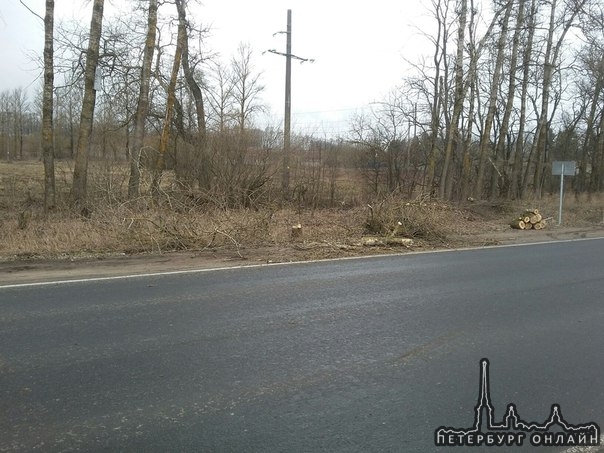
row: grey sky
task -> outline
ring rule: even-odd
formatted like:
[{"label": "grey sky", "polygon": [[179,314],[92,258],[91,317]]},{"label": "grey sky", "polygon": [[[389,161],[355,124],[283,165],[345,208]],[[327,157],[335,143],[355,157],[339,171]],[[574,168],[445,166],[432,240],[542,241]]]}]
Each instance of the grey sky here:
[{"label": "grey sky", "polygon": [[[293,64],[293,103],[294,123],[307,129],[317,128],[322,119],[331,124],[331,128],[338,128],[337,121],[371,102],[382,98],[410,71],[405,59],[416,61],[429,50],[420,30],[425,31],[431,23],[422,2],[415,0],[378,0],[374,2],[342,0],[202,0],[201,5],[191,8],[191,18],[213,29],[207,45],[228,60],[240,42],[250,43],[255,53],[254,61],[257,68],[263,72],[263,79],[266,89],[263,97],[277,120],[282,114],[285,59],[269,53],[262,55],[263,50],[272,49],[285,51],[285,35],[272,35],[286,28],[286,9],[292,9],[293,23],[293,54],[315,59],[315,63]],[[37,52],[40,56],[43,43],[43,27],[41,21],[30,13],[16,0],[0,0],[0,90],[31,86],[31,92],[37,89],[41,81],[35,81],[40,72],[30,57]],[[90,2],[71,0],[56,0],[56,20],[75,18],[87,23],[90,19]],[[42,16],[44,11],[44,0],[23,0]],[[105,21],[109,19],[116,6],[124,2],[107,0]],[[162,7],[167,14],[172,4]]]}]

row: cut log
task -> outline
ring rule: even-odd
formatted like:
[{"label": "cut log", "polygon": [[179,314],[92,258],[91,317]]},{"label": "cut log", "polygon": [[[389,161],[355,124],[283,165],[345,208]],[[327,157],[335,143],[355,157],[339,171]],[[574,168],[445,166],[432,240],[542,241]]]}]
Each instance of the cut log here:
[{"label": "cut log", "polygon": [[363,237],[361,241],[362,245],[370,247],[375,246],[381,246],[385,245],[383,241],[376,237]]},{"label": "cut log", "polygon": [[516,219],[511,222],[510,226],[515,229],[529,230],[534,229],[539,230],[545,228],[545,222],[542,215],[540,214],[538,209],[525,209],[523,213]]},{"label": "cut log", "polygon": [[525,215],[536,215],[540,214],[540,213],[538,209],[526,209],[525,211]]},{"label": "cut log", "polygon": [[414,244],[413,239],[397,237],[372,237],[368,236],[361,239],[361,244],[364,246],[371,247],[391,245],[410,247]]},{"label": "cut log", "polygon": [[389,237],[385,239],[386,244],[391,245],[397,245],[404,246],[408,247],[413,245],[414,243],[413,239],[398,237]]},{"label": "cut log", "polygon": [[517,229],[524,230],[526,225],[523,219],[521,218],[517,219],[516,219],[511,222],[510,225],[512,228]]}]

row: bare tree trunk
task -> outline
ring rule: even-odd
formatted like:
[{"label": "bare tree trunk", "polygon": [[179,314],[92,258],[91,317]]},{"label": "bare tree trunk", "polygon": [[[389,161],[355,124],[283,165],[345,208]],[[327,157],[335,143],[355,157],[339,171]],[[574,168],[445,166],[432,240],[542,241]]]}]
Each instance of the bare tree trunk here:
[{"label": "bare tree trunk", "polygon": [[149,0],[148,17],[148,24],[141,73],[141,77],[139,95],[136,114],[132,150],[130,154],[130,175],[128,191],[128,195],[131,199],[139,196],[140,190],[140,159],[141,153],[144,143],[145,125],[149,108],[149,96],[151,73],[151,69],[156,39],[158,0]]},{"label": "bare tree trunk", "polygon": [[[462,160],[460,199],[465,200],[468,196],[471,190],[471,174],[472,164],[471,153],[473,122],[476,99],[476,80],[478,59],[481,51],[482,43],[478,46],[476,45],[475,30],[475,15],[471,14],[468,30],[469,38],[469,47],[470,63],[466,82],[465,90],[469,92],[469,108],[467,124],[465,133]],[[470,0],[470,6],[471,12],[475,10],[474,0]]]},{"label": "bare tree trunk", "polygon": [[548,134],[548,123],[549,101],[553,75],[556,63],[558,59],[560,49],[569,30],[574,24],[575,18],[588,0],[577,0],[574,4],[570,16],[564,25],[563,30],[554,47],[555,16],[557,5],[557,0],[553,0],[552,2],[547,44],[544,59],[542,97],[541,110],[538,121],[537,140],[535,146],[536,153],[535,162],[534,187],[535,193],[537,197],[541,197],[542,179],[545,162],[544,163],[546,145]]},{"label": "bare tree trunk", "polygon": [[602,94],[604,87],[604,54],[600,60],[598,67],[596,83],[593,94],[591,97],[592,101],[588,116],[586,122],[582,149],[583,151],[579,164],[579,174],[577,175],[575,188],[578,192],[582,192],[592,189],[591,183],[588,179],[587,166],[591,156],[591,171],[588,178],[593,178],[594,171],[593,158],[598,152],[596,148],[597,144],[597,134],[595,126],[598,114],[602,114],[599,104],[596,101]]},{"label": "bare tree trunk", "polygon": [[549,96],[553,71],[552,51],[553,47],[553,38],[555,26],[555,17],[557,4],[557,0],[553,0],[551,5],[549,29],[546,50],[544,58],[543,71],[544,71],[543,78],[541,110],[539,116],[536,137],[537,138],[534,146],[535,152],[535,170],[533,182],[535,195],[540,196],[541,183],[540,182],[543,171],[543,157],[545,144],[547,139],[549,100]]},{"label": "bare tree trunk", "polygon": [[436,11],[435,11],[437,22],[437,35],[434,40],[435,48],[433,58],[435,73],[433,81],[434,86],[433,93],[433,104],[431,110],[431,121],[430,130],[431,138],[430,149],[427,160],[427,173],[423,190],[428,190],[427,195],[431,195],[434,184],[436,169],[436,164],[438,145],[438,140],[441,110],[440,75],[443,53],[441,46],[441,41],[442,37],[445,33],[445,24],[441,14],[442,3],[441,0],[436,0],[434,4]]},{"label": "bare tree trunk", "polygon": [[[519,0],[519,4],[516,23],[514,32],[510,63],[510,67],[508,85],[508,90],[504,114],[499,137],[496,146],[496,162],[507,162],[504,150],[505,142],[508,131],[511,116],[513,109],[517,83],[516,71],[517,66],[521,35],[525,18],[525,12],[526,0]],[[493,177],[491,187],[491,199],[498,195],[497,172],[493,172]],[[508,179],[508,194],[511,183]],[[507,169],[505,173],[507,176]]]},{"label": "bare tree trunk", "polygon": [[459,18],[457,42],[457,51],[455,65],[455,95],[452,118],[447,137],[447,141],[445,151],[445,156],[441,176],[441,183],[439,187],[439,197],[442,199],[451,197],[453,177],[449,168],[452,157],[454,145],[459,142],[459,122],[463,107],[466,91],[464,85],[464,73],[463,69],[464,63],[465,31],[467,22],[468,4],[467,0],[461,0],[461,7],[459,11]]},{"label": "bare tree trunk", "polygon": [[53,56],[54,52],[53,32],[54,30],[54,0],[46,0],[44,23],[45,34],[44,57],[44,80],[43,95],[42,118],[42,151],[44,166],[44,209],[47,211],[54,208],[55,204],[55,181],[54,158],[53,115],[53,100],[54,78]]},{"label": "bare tree trunk", "polygon": [[80,205],[86,202],[88,159],[93,122],[96,93],[94,87],[96,69],[98,64],[100,39],[102,31],[102,27],[104,0],[94,0],[87,55],[86,59],[84,97],[82,104],[78,142],[74,167],[73,182],[71,194],[73,200],[76,205]]},{"label": "bare tree trunk", "polygon": [[[452,121],[453,127],[457,128],[457,141],[463,141],[463,150],[461,162],[461,187],[459,191],[459,197],[463,200],[467,198],[472,188],[471,179],[472,162],[471,155],[474,115],[477,99],[478,87],[477,89],[478,62],[488,38],[491,36],[493,29],[498,22],[502,10],[497,10],[488,28],[480,41],[476,42],[475,31],[476,27],[474,10],[476,10],[474,0],[470,0],[469,8],[472,13],[469,17],[469,23],[467,28],[469,41],[468,45],[469,65],[466,78],[463,84],[462,92],[457,95],[462,101],[461,108],[457,122]],[[469,109],[467,123],[467,129],[463,137],[460,136],[459,129],[459,121],[463,112],[463,104],[469,92]],[[449,195],[446,197],[450,198],[452,193],[453,177],[449,174],[446,191]],[[466,21],[468,20],[466,11]],[[450,143],[454,146],[455,142]]]},{"label": "bare tree trunk", "polygon": [[473,129],[474,125],[473,121],[476,103],[476,72],[470,72],[470,78],[471,82],[470,86],[469,103],[470,104],[468,113],[467,126],[464,139],[464,149],[462,157],[461,192],[460,200],[466,200],[468,197],[472,188],[471,179],[472,163],[471,150],[473,139]]},{"label": "bare tree trunk", "polygon": [[170,138],[170,132],[174,110],[174,106],[176,99],[176,87],[178,74],[181,64],[183,49],[185,45],[186,37],[186,26],[184,22],[179,21],[176,49],[169,83],[167,89],[167,96],[166,111],[159,146],[158,154],[153,176],[151,189],[154,196],[159,195],[162,175],[165,165],[165,156]]},{"label": "bare tree trunk", "polygon": [[600,117],[599,132],[600,130],[596,145],[592,151],[590,185],[590,192],[596,193],[602,190],[602,176],[604,169],[604,114]]},{"label": "bare tree trunk", "polygon": [[12,90],[11,95],[11,99],[12,107],[11,107],[13,119],[13,155],[19,158],[19,160],[23,160],[24,123],[24,119],[26,107],[26,101],[25,94],[22,88],[17,88]]},{"label": "bare tree trunk", "polygon": [[199,138],[203,140],[205,138],[206,128],[204,103],[202,91],[194,76],[194,72],[190,66],[189,57],[189,51],[186,12],[186,0],[175,0],[179,18],[179,23],[184,24],[184,43],[182,51],[182,66],[185,79],[193,97],[195,105]]},{"label": "bare tree trunk", "polygon": [[[530,17],[526,28],[528,34],[523,54],[523,74],[520,98],[519,130],[515,148],[515,153],[510,186],[510,193],[511,198],[522,198],[526,190],[528,183],[528,171],[523,177],[523,157],[525,142],[524,138],[527,107],[527,100],[529,84],[530,68],[532,58],[534,38],[535,37],[537,12],[538,8],[536,0],[531,0]],[[527,170],[531,162],[527,161]]]},{"label": "bare tree trunk", "polygon": [[482,133],[480,142],[478,171],[476,183],[474,192],[476,197],[482,197],[487,157],[491,143],[491,134],[497,103],[497,96],[502,75],[502,71],[505,53],[505,44],[507,37],[509,20],[513,4],[513,0],[508,0],[497,45],[497,54],[492,82],[490,90],[488,108]]},{"label": "bare tree trunk", "polygon": [[[596,134],[594,127],[596,122],[596,118],[599,108],[599,104],[595,100],[600,99],[604,85],[604,57],[603,55],[598,66],[597,77],[591,104],[589,115],[587,118],[582,146],[582,152],[579,163],[579,170],[575,187],[578,192],[582,192],[590,188],[587,179],[587,167],[589,159],[589,150],[595,146],[594,141]],[[593,163],[591,175],[593,176]],[[595,149],[592,153],[595,154]]]}]

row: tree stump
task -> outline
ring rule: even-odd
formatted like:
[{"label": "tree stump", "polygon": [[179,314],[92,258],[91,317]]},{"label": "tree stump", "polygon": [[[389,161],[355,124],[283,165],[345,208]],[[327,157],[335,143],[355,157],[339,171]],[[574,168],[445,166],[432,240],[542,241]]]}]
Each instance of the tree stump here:
[{"label": "tree stump", "polygon": [[291,240],[294,241],[300,240],[302,236],[303,229],[301,224],[296,224],[298,225],[293,225],[291,228]]}]

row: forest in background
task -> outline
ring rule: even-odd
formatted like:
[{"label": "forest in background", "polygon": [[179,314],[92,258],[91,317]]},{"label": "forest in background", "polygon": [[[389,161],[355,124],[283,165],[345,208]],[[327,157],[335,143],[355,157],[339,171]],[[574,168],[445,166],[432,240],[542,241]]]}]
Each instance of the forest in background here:
[{"label": "forest in background", "polygon": [[[258,50],[244,43],[227,62],[217,56],[217,49],[204,48],[204,36],[209,32],[188,15],[189,0],[129,2],[130,11],[117,17],[103,17],[103,0],[94,0],[90,25],[69,22],[53,23],[54,1],[47,0],[44,19],[46,35],[43,57],[44,86],[40,93],[21,89],[0,92],[0,156],[7,161],[41,159],[45,167],[43,191],[28,194],[30,205],[37,200],[47,210],[62,206],[91,210],[101,201],[122,202],[148,196],[160,201],[169,195],[187,198],[201,207],[250,208],[293,202],[299,207],[355,206],[395,195],[405,199],[428,198],[450,201],[473,199],[510,200],[538,197],[557,190],[559,178],[550,176],[552,160],[576,160],[578,173],[569,182],[576,193],[601,193],[604,182],[604,5],[598,0],[432,0],[429,8],[435,31],[424,38],[431,43],[432,53],[410,63],[414,68],[388,96],[361,115],[349,119],[349,132],[336,139],[292,134],[291,158],[284,168],[282,124],[261,124],[263,81],[254,64]],[[62,161],[62,184],[56,184],[55,160]]]}]

